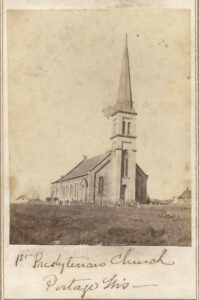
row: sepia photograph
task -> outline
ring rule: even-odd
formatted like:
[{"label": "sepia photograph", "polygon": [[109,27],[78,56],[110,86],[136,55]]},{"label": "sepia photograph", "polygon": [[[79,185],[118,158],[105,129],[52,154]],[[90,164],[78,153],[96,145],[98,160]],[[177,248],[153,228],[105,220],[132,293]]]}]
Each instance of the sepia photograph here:
[{"label": "sepia photograph", "polygon": [[66,10],[8,10],[7,15],[8,112],[10,236],[9,241],[11,245],[78,245],[101,246],[173,246],[192,247],[192,193],[191,140],[191,69],[190,10],[185,9],[175,10],[168,9],[140,10],[118,8],[105,10]]}]

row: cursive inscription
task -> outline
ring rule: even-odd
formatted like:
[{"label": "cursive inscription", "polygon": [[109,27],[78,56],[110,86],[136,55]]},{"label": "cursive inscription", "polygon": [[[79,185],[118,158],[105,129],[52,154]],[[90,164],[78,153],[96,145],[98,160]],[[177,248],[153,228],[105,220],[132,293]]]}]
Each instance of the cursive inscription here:
[{"label": "cursive inscription", "polygon": [[35,269],[41,268],[50,269],[58,269],[59,273],[62,274],[66,268],[73,269],[97,269],[106,267],[108,264],[115,265],[151,265],[160,264],[169,266],[175,264],[175,262],[170,260],[166,257],[167,249],[163,249],[157,257],[150,257],[146,259],[140,259],[136,258],[136,252],[134,248],[130,248],[127,250],[122,252],[110,258],[107,262],[103,261],[99,262],[93,261],[87,256],[70,256],[65,258],[64,259],[60,253],[55,259],[49,259],[49,257],[44,255],[44,253],[40,251],[33,254],[27,254],[21,253],[17,255],[15,262],[15,266],[18,267],[21,263],[26,261],[31,257],[31,267]]},{"label": "cursive inscription", "polygon": [[68,292],[77,291],[80,293],[80,297],[83,298],[87,295],[88,292],[91,292],[99,288],[99,287],[105,290],[114,290],[112,289],[120,290],[125,290],[130,287],[134,288],[149,287],[154,287],[158,286],[155,284],[149,284],[137,285],[133,284],[129,281],[127,281],[125,277],[121,280],[118,279],[118,275],[116,274],[110,277],[102,279],[102,281],[98,282],[92,280],[91,278],[75,279],[70,280],[68,283],[60,283],[60,282],[58,278],[55,274],[50,274],[46,276],[43,279],[45,283],[45,287],[46,291],[52,290],[57,291],[66,291]]},{"label": "cursive inscription", "polygon": [[56,275],[55,274],[51,274],[46,276],[42,279],[46,282],[46,291],[53,287],[57,291],[61,290],[64,291],[77,291],[81,292],[81,298],[84,298],[87,292],[90,291],[96,290],[98,287],[98,283],[96,282],[91,282],[91,280],[90,278],[86,279],[73,279],[67,284],[60,284]]},{"label": "cursive inscription", "polygon": [[95,263],[97,262],[91,262],[89,258],[90,257],[82,256],[76,257],[71,256],[64,259],[62,258],[61,254],[58,255],[56,259],[50,260],[44,256],[43,252],[39,251],[34,255],[30,255],[19,254],[16,259],[15,264],[17,267],[19,264],[19,262],[21,262],[29,257],[33,258],[32,268],[58,268],[61,275],[64,272],[65,268],[75,268],[79,269],[81,268],[85,269],[96,268],[101,268],[107,265],[106,264],[105,262]]},{"label": "cursive inscription", "polygon": [[[129,248],[117,253],[113,256],[107,257],[103,260],[98,257],[91,258],[87,256],[68,256],[63,253],[53,257],[42,251],[35,252],[25,251],[18,254],[15,260],[15,267],[19,268],[26,264],[34,270],[39,269],[47,270],[47,275],[43,277],[44,287],[47,294],[51,291],[77,293],[82,298],[87,297],[89,293],[91,293],[98,289],[102,290],[119,290],[124,291],[131,288],[138,288],[157,287],[156,283],[145,282],[140,284],[135,283],[125,277],[119,277],[119,272],[112,275],[108,274],[104,275],[105,277],[93,276],[94,272],[89,272],[89,270],[98,270],[109,267],[120,266],[121,271],[123,266],[136,269],[139,265],[146,265],[153,268],[154,265],[162,265],[166,268],[171,268],[176,262],[169,258],[167,249],[160,249],[158,254],[155,256],[148,256],[144,255],[145,258],[139,258],[135,248]],[[79,270],[86,269],[86,277],[78,277],[82,272],[76,273],[77,277],[68,277],[69,272],[65,272],[72,269]]]},{"label": "cursive inscription", "polygon": [[125,253],[122,252],[118,255],[114,256],[110,261],[112,264],[116,264],[131,265],[149,264],[150,265],[158,264],[169,265],[173,265],[176,263],[173,261],[167,261],[166,258],[167,249],[163,249],[160,255],[156,258],[152,258],[141,260],[136,259],[132,257],[132,253],[136,250],[134,248],[130,248],[132,249],[128,249]]},{"label": "cursive inscription", "polygon": [[172,220],[174,221],[177,220],[177,216],[175,214],[173,215],[169,214],[166,210],[167,209],[161,209],[160,213],[157,215],[160,217]]}]

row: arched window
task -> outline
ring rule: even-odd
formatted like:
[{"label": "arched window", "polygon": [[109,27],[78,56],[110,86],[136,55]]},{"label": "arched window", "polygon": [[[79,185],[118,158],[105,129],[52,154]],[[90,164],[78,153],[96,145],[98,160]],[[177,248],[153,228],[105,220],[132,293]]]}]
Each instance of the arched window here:
[{"label": "arched window", "polygon": [[101,195],[103,194],[104,188],[104,180],[103,176],[101,176],[99,177],[98,188],[98,194]]},{"label": "arched window", "polygon": [[88,181],[84,178],[83,178],[80,183],[80,186],[83,188],[87,188],[88,186]]},{"label": "arched window", "polygon": [[124,150],[122,154],[122,177],[128,177],[128,151],[126,150]]}]

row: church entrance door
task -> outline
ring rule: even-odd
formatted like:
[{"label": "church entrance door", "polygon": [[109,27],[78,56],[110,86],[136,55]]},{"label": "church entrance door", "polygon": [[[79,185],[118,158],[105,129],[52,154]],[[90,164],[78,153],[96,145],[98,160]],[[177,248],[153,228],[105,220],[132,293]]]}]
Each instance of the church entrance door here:
[{"label": "church entrance door", "polygon": [[125,195],[126,189],[126,185],[122,185],[121,188],[121,201],[122,199],[125,204]]}]

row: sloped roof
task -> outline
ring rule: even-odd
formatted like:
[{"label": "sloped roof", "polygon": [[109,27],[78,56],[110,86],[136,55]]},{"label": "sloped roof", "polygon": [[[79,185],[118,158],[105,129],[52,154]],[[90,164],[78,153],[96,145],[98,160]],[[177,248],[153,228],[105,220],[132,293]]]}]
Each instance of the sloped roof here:
[{"label": "sloped roof", "polygon": [[182,199],[186,199],[191,198],[191,192],[188,188],[177,198]]},{"label": "sloped roof", "polygon": [[[56,181],[52,182],[53,183],[61,182],[69,180],[75,178],[87,175],[88,173],[96,167],[111,154],[111,151],[108,151],[104,153],[91,158],[86,160],[81,161],[81,162],[77,165],[70,171],[67,174]],[[147,177],[149,176],[141,169],[141,167],[137,164],[136,164],[136,168],[144,175]]]},{"label": "sloped roof", "polygon": [[87,174],[105,159],[111,154],[111,151],[109,151],[91,158],[82,161],[77,165],[69,172],[64,176],[58,180],[54,182],[53,183],[65,181],[75,178],[87,175]]},{"label": "sloped roof", "polygon": [[25,200],[29,200],[28,196],[23,194],[24,195],[21,195],[15,199],[16,201],[20,200],[24,201]]},{"label": "sloped roof", "polygon": [[148,176],[138,164],[136,162],[136,170],[137,170],[143,174],[144,176],[148,177]]}]

